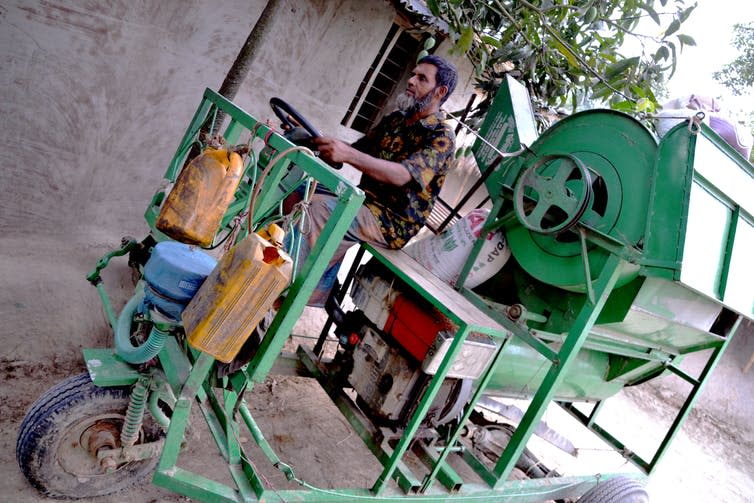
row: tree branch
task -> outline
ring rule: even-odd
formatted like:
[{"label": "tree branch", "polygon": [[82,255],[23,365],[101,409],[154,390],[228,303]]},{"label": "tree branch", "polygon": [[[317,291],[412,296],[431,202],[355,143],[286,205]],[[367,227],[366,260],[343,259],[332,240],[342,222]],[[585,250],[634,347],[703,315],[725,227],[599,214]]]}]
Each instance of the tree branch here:
[{"label": "tree branch", "polygon": [[499,0],[493,0],[493,4],[498,5],[496,6],[500,9],[499,13],[505,16],[522,36],[527,43],[534,48],[538,48],[537,44],[533,43],[527,36],[525,29],[521,27],[514,17],[509,13]]},{"label": "tree branch", "polygon": [[610,84],[594,69],[571,47],[569,43],[564,40],[558,32],[547,23],[544,12],[539,8],[530,3],[526,0],[519,0],[523,5],[537,13],[545,30],[554,38],[577,60],[584,70],[591,74],[610,90],[629,101],[634,102],[636,101],[614,87]]}]

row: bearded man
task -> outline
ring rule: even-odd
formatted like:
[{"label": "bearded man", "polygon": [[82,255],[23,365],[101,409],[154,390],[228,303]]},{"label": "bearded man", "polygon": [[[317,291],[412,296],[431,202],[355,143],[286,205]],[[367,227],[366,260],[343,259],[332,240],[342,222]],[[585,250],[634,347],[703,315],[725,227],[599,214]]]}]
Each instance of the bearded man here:
[{"label": "bearded man", "polygon": [[[405,90],[397,100],[398,110],[386,116],[362,138],[350,145],[332,137],[325,136],[314,139],[322,159],[334,162],[348,163],[362,173],[359,186],[365,193],[366,199],[309,302],[312,306],[323,306],[334,283],[339,266],[346,252],[356,242],[366,242],[378,247],[397,249],[403,247],[421,228],[430,214],[454,158],[455,135],[440,109],[455,88],[457,81],[457,70],[445,59],[434,54],[419,59]],[[302,263],[334,209],[337,198],[326,194],[314,194],[309,206],[310,231],[302,242]]]}]

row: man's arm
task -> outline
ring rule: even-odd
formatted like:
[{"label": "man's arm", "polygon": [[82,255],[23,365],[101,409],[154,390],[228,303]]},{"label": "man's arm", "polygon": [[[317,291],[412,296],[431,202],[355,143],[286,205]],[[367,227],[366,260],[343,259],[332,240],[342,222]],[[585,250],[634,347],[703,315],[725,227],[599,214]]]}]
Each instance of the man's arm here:
[{"label": "man's arm", "polygon": [[342,162],[350,164],[363,173],[378,181],[402,187],[413,179],[404,165],[370,156],[335,138],[325,137],[314,138],[314,142],[318,147],[321,157],[332,162]]}]

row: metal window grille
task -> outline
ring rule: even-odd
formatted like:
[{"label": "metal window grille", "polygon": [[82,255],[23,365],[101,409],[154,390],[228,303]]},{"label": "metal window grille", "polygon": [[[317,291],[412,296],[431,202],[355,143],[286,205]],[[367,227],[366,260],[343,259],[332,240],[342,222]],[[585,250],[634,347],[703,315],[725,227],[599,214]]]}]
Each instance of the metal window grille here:
[{"label": "metal window grille", "polygon": [[377,55],[364,78],[342,121],[343,125],[364,133],[378,121],[386,104],[407,70],[413,67],[415,56],[418,52],[421,41],[394,23],[391,27]]}]

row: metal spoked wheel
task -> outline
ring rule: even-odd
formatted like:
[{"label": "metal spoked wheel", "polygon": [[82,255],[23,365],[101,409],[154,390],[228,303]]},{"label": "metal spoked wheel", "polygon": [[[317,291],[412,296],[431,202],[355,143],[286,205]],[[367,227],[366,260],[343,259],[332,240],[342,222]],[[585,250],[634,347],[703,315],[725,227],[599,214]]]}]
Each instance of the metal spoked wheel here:
[{"label": "metal spoked wheel", "polygon": [[[82,374],[63,381],[52,387],[35,402],[21,424],[16,447],[16,458],[23,473],[31,484],[46,496],[61,498],[79,498],[99,496],[119,491],[143,479],[152,472],[157,463],[157,458],[131,462],[115,467],[108,473],[97,459],[96,452],[100,449],[111,449],[120,447],[120,433],[129,400],[129,387],[98,387],[93,384],[88,374]],[[138,443],[158,440],[162,435],[162,430],[155,422],[145,418],[144,426],[139,433]]]},{"label": "metal spoked wheel", "polygon": [[514,206],[518,219],[524,227],[541,234],[556,234],[567,230],[577,223],[588,207],[592,195],[591,184],[591,177],[588,170],[577,157],[567,154],[553,154],[541,157],[531,166],[526,169],[517,181],[514,191]]}]

